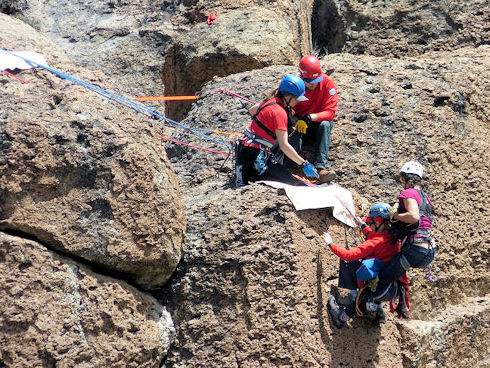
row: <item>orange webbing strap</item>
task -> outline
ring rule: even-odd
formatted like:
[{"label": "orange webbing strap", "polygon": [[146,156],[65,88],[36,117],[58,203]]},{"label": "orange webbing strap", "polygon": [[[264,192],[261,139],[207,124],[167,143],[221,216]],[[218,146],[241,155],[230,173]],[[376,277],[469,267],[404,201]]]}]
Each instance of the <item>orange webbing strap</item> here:
[{"label": "orange webbing strap", "polygon": [[364,287],[361,287],[357,295],[355,305],[355,310],[358,316],[362,317],[364,315],[362,311],[360,310],[359,305],[360,297],[362,293],[366,287],[366,285],[362,286]]},{"label": "orange webbing strap", "polygon": [[213,133],[218,134],[222,134],[231,135],[240,136],[244,134],[242,133],[235,132],[219,131],[213,131]]}]

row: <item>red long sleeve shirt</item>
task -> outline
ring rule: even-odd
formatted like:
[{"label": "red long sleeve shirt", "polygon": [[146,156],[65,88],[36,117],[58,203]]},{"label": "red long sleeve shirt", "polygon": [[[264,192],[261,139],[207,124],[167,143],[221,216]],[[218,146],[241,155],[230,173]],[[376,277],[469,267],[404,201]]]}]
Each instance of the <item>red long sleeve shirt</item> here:
[{"label": "red long sleeve shirt", "polygon": [[317,122],[326,121],[324,120],[333,121],[334,119],[338,102],[337,88],[332,78],[322,73],[323,79],[314,90],[310,90],[306,89],[305,95],[308,99],[308,101],[302,101],[297,103],[294,108],[295,115],[300,116],[304,116],[310,114],[317,114]]},{"label": "red long sleeve shirt", "polygon": [[379,233],[373,231],[368,227],[362,230],[364,234],[368,239],[358,246],[351,249],[346,249],[332,243],[331,250],[340,258],[345,261],[353,261],[361,259],[377,258],[386,263],[390,261],[399,251],[399,246],[390,233],[386,232]]}]

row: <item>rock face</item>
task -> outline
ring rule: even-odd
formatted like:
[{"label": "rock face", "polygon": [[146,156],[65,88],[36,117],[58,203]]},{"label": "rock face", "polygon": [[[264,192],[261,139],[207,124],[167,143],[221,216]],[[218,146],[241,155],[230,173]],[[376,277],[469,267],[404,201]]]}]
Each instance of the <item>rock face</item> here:
[{"label": "rock face", "polygon": [[[57,250],[66,252],[125,275],[127,279],[149,289],[163,285],[171,275],[181,256],[183,231],[185,224],[177,182],[164,153],[155,142],[145,122],[136,118],[124,108],[120,110],[86,90],[47,72],[38,71],[42,78],[33,76],[28,84],[21,84],[12,78],[6,81],[0,108],[2,113],[1,136],[0,228],[34,238]],[[20,28],[2,14],[1,36],[10,42],[1,46],[28,47],[34,38],[24,41],[15,37]],[[50,60],[59,57],[59,64],[66,72],[68,61],[62,55],[37,44]],[[90,75],[79,73],[79,77],[88,79]],[[34,32],[25,27],[25,35]]]},{"label": "rock face", "polygon": [[57,255],[36,242],[0,233],[0,262],[2,269],[0,276],[0,295],[2,299],[0,318],[0,365],[8,367],[72,367],[81,366],[104,367],[114,366],[135,367],[159,367],[175,331],[170,315],[155,299],[140,292],[126,283],[95,273],[87,267],[69,258]]},{"label": "rock face", "polygon": [[[274,64],[294,64],[301,54],[311,52],[310,1],[279,0],[273,3],[244,0],[234,1],[161,1],[150,0],[101,2],[92,0],[82,3],[64,3],[61,7],[59,0],[48,1],[26,4],[21,1],[1,6],[7,12],[24,11],[18,16],[65,49],[74,62],[85,67],[103,72],[124,88],[125,93],[137,96],[184,94],[196,94],[203,84],[217,75],[221,76]],[[170,103],[168,107],[170,117],[180,119],[189,108],[189,104]],[[213,12],[218,14],[218,21],[211,27],[206,24],[206,17]],[[165,111],[160,103],[160,111]]]},{"label": "rock face", "polygon": [[[0,309],[0,366],[104,366],[227,367],[488,367],[489,309],[489,274],[488,240],[490,207],[484,197],[489,189],[489,92],[488,4],[481,1],[255,1],[247,0],[125,1],[70,3],[50,0],[41,2],[0,2],[1,10],[27,22],[64,49],[66,55],[22,23],[0,14],[0,47],[41,50],[53,66],[124,95],[196,93],[200,96],[182,123],[223,145],[168,126],[156,129],[126,110],[118,110],[76,87],[41,70],[19,74],[31,83],[27,86],[5,76],[0,77],[7,99],[0,99],[1,148],[0,209],[5,268],[0,268],[5,302]],[[258,102],[276,87],[283,74],[296,72],[297,59],[313,49],[325,56],[321,66],[337,83],[340,99],[329,164],[339,175],[338,183],[352,191],[360,210],[379,200],[393,202],[401,189],[396,177],[403,161],[419,159],[427,169],[426,190],[434,200],[437,223],[434,232],[439,248],[433,271],[436,283],[426,283],[422,270],[410,270],[412,321],[399,321],[389,314],[387,324],[374,328],[368,320],[356,319],[341,331],[334,328],[324,308],[328,296],[336,290],[338,260],[323,244],[319,234],[328,230],[339,244],[353,246],[359,242],[354,233],[332,218],[330,209],[296,211],[282,191],[259,185],[232,190],[220,187],[233,173],[229,144],[234,137],[216,131],[241,132],[250,122],[246,102],[216,91],[225,88]],[[162,284],[176,265],[183,236],[187,248],[170,282],[152,294],[171,311],[177,333],[169,348],[172,327],[162,307],[124,282],[101,274],[120,277],[149,289]],[[176,144],[155,145],[154,133],[225,153],[215,154]],[[88,360],[87,350],[104,356],[105,361]],[[188,109],[168,104],[172,115],[182,114]],[[212,27],[204,23],[210,12],[219,16]],[[75,337],[96,336],[82,347]],[[187,226],[183,235],[184,223],[179,196],[184,203]],[[57,309],[40,302],[54,297]],[[180,194],[166,152],[179,179]],[[24,313],[20,311],[27,301],[35,306]],[[65,320],[70,331],[62,342]],[[46,328],[50,315],[58,318]]]},{"label": "rock face", "polygon": [[[267,65],[282,64],[294,64],[298,56],[294,34],[291,30],[295,20],[284,17],[277,17],[273,10],[258,8],[235,9],[219,16],[214,25],[198,24],[192,30],[184,33],[175,40],[176,44],[168,51],[163,72],[163,80],[168,95],[184,95],[193,94],[206,82],[216,76],[224,76],[237,73],[244,70],[259,69]],[[182,104],[169,104],[169,113],[173,116],[182,117]],[[270,49],[276,49],[281,51],[276,53],[271,53]],[[223,57],[224,49],[228,55]]]},{"label": "rock face", "polygon": [[[203,361],[209,366],[253,366],[256,362],[265,366],[401,366],[408,367],[437,366],[442,360],[447,367],[459,367],[458,350],[467,349],[468,358],[463,366],[470,366],[486,356],[484,347],[465,335],[466,327],[449,329],[449,325],[476,325],[481,336],[488,336],[488,260],[485,244],[489,210],[479,200],[482,190],[488,190],[489,157],[487,136],[488,98],[485,93],[485,74],[489,66],[487,45],[478,48],[430,54],[423,57],[398,59],[338,54],[330,56],[321,62],[337,82],[340,99],[329,164],[339,175],[338,183],[352,191],[361,202],[394,201],[402,188],[397,182],[398,170],[409,159],[419,159],[427,169],[426,189],[434,200],[437,225],[434,232],[440,246],[433,272],[437,282],[432,286],[425,281],[422,270],[410,270],[413,323],[396,322],[391,316],[387,325],[373,329],[367,321],[354,321],[350,329],[338,331],[330,325],[324,304],[336,282],[338,261],[323,245],[319,235],[328,229],[339,243],[357,244],[356,236],[332,220],[328,211],[302,211],[294,213],[282,194],[271,188],[254,186],[234,191],[219,188],[233,170],[227,157],[172,144],[167,150],[183,185],[188,211],[188,250],[169,291],[162,298],[175,312],[178,335],[167,360],[168,366],[197,366]],[[216,79],[202,89],[199,100],[184,122],[201,131],[242,131],[250,122],[246,101],[217,92],[221,88],[232,90],[252,100],[260,100],[269,86],[274,86],[284,74],[295,71],[294,67],[277,66]],[[178,131],[177,138],[196,144],[204,142],[200,138],[192,139]],[[220,144],[205,146],[226,152]],[[463,311],[458,318],[451,318],[455,309]]]},{"label": "rock face", "polygon": [[428,0],[416,1],[398,0],[394,1],[320,0],[314,2],[312,25],[314,47],[322,54],[341,52],[379,56],[391,55],[397,57],[420,55],[432,51],[449,51],[465,47],[476,47],[488,43],[489,29],[485,24],[488,22],[489,3],[483,0],[467,1],[432,1]]}]

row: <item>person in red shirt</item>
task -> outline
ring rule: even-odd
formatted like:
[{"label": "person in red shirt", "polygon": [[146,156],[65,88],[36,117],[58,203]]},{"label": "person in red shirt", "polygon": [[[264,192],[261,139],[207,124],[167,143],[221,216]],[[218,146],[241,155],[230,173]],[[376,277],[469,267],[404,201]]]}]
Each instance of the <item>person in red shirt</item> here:
[{"label": "person in red shirt", "polygon": [[[335,172],[327,170],[328,159],[331,142],[331,132],[334,126],[334,120],[338,102],[337,88],[333,79],[322,72],[319,59],[313,55],[307,55],[300,60],[299,67],[300,76],[305,83],[307,101],[298,102],[294,108],[295,116],[297,120],[295,124],[296,132],[290,138],[290,142],[297,151],[300,152],[303,144],[314,143],[315,150],[313,163],[320,175],[317,184],[331,181],[336,178]],[[287,164],[294,168],[294,164],[289,163]]]},{"label": "person in red shirt", "polygon": [[[358,287],[364,284],[356,279],[355,269],[358,269],[362,265],[360,260],[375,259],[380,263],[378,270],[372,270],[378,272],[399,252],[400,247],[400,243],[397,238],[392,235],[390,228],[390,215],[391,205],[381,202],[374,205],[370,208],[368,216],[365,221],[357,220],[361,225],[362,231],[366,239],[363,243],[358,246],[351,249],[345,249],[333,243],[331,236],[327,233],[323,233],[323,238],[331,250],[343,261],[351,262],[358,261],[351,264],[341,262],[341,272],[352,274],[339,279],[339,286],[350,289],[352,295],[350,302],[343,306],[339,305],[334,296],[330,296],[327,306],[330,314],[335,325],[339,328],[343,326],[349,317],[351,318],[356,315],[356,305],[355,301],[356,291]],[[362,309],[375,312],[374,323],[384,323],[386,319],[381,302],[389,299],[381,299],[374,302],[366,308],[365,304]],[[401,281],[407,283],[406,277],[403,277]]]},{"label": "person in red shirt", "polygon": [[273,151],[277,145],[285,155],[302,169],[305,176],[318,179],[318,174],[314,166],[298,154],[288,141],[288,122],[292,115],[292,108],[300,101],[306,101],[305,92],[305,85],[302,79],[295,75],[290,74],[283,77],[273,96],[249,108],[252,116],[252,121],[236,145],[235,160],[235,188],[259,180],[275,180],[294,185],[303,185],[305,184],[292,176],[289,170],[277,161]]}]

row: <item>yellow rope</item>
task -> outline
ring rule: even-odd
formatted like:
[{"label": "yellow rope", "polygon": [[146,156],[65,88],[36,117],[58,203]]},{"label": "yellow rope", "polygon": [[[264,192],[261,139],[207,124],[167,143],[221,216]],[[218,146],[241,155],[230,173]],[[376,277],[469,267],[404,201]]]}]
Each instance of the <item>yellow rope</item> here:
[{"label": "yellow rope", "polygon": [[212,133],[219,134],[225,134],[230,135],[241,136],[242,134],[243,133],[233,132],[219,131],[215,131]]}]

